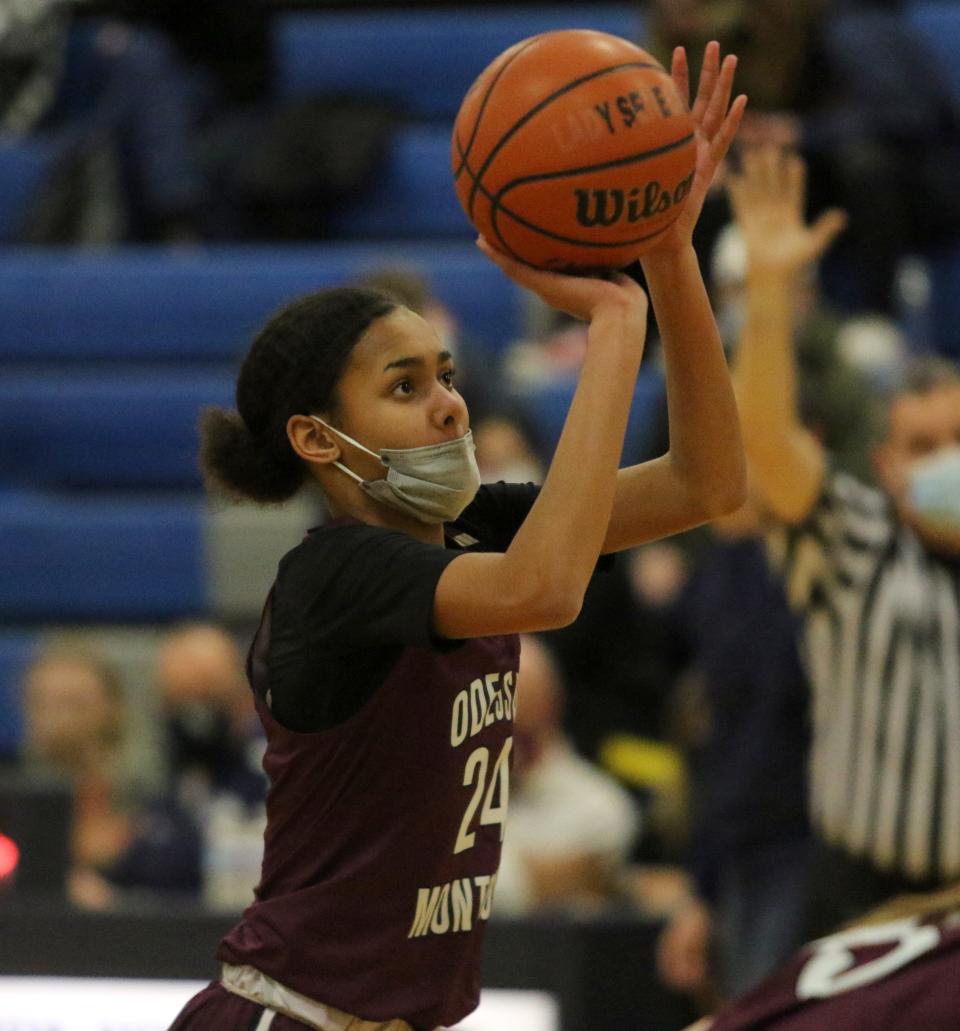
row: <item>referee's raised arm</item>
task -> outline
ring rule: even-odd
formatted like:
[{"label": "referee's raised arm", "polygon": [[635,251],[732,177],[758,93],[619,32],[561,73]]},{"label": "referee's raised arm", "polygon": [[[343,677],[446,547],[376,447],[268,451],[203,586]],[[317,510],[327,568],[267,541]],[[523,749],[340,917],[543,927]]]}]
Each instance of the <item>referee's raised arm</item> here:
[{"label": "referee's raised arm", "polygon": [[802,424],[799,412],[793,332],[795,319],[793,299],[797,280],[822,254],[846,222],[840,211],[829,211],[810,227],[804,222],[804,167],[801,158],[772,149],[744,153],[741,172],[730,177],[727,191],[747,249],[747,316],[735,359],[734,378],[745,446],[754,486],[770,511],[786,523],[800,523],[810,512],[820,492],[826,464],[822,445]]}]

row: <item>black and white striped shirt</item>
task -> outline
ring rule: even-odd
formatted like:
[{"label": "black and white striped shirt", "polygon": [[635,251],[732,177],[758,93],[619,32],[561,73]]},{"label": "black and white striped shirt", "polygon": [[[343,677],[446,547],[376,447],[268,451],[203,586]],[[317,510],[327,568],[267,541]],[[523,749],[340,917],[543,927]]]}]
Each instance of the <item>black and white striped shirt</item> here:
[{"label": "black and white striped shirt", "polygon": [[913,878],[960,878],[960,564],[927,553],[917,536],[899,521],[885,496],[841,472],[830,472],[820,499],[803,525],[772,530],[769,539],[773,564],[783,572],[791,604],[806,616],[801,647],[812,689],[813,737],[810,767],[811,818],[827,840],[873,862],[878,868]]}]

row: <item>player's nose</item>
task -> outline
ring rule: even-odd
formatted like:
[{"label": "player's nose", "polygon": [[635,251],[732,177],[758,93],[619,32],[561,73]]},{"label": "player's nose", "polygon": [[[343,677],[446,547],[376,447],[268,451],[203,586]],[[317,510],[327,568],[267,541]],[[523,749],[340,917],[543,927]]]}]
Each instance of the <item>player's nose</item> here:
[{"label": "player's nose", "polygon": [[469,426],[469,419],[466,405],[460,394],[438,385],[432,410],[432,418],[435,426],[443,431],[445,436],[451,439],[465,434]]}]

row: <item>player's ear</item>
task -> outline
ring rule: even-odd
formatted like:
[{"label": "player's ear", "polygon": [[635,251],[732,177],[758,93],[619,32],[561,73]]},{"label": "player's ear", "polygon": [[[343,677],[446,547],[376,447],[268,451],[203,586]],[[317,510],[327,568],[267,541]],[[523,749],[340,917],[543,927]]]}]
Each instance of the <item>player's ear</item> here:
[{"label": "player's ear", "polygon": [[340,458],[340,447],[334,435],[318,419],[305,415],[293,415],[287,420],[286,431],[292,447],[298,456],[306,461],[321,465],[328,465]]}]

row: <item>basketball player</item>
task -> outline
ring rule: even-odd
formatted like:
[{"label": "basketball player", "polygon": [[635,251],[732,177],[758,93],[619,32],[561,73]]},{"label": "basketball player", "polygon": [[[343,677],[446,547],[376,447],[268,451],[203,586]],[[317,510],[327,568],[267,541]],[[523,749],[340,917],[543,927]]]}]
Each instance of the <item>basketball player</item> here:
[{"label": "basketball player", "polygon": [[[334,517],[283,558],[248,659],[248,674],[269,742],[263,764],[270,780],[264,862],[255,900],[218,949],[224,975],[189,1002],[173,1026],[178,1031],[430,1029],[460,1022],[479,1002],[481,937],[492,903],[508,801],[519,632],[561,626],[575,619],[598,556],[678,531],[738,508],[744,497],[744,465],[732,387],[690,239],[707,189],[738,127],[746,98],[729,105],[735,61],[708,47],[693,112],[698,129],[698,168],[688,206],[643,264],[667,355],[672,446],[668,456],[618,472],[628,412],[644,344],[648,298],[623,274],[608,281],[538,272],[480,246],[510,276],[549,304],[589,322],[589,346],[560,443],[542,489],[527,485],[480,486],[466,407],[456,389],[451,355],[422,319],[375,290],[348,288],[313,294],[278,313],[256,337],[239,374],[236,411],[206,414],[202,459],[209,478],[232,493],[266,503],[287,499],[308,479],[320,485]],[[686,97],[686,59],[681,50],[672,71]]]},{"label": "basketball player", "polygon": [[775,974],[713,1018],[706,1018],[686,1031],[821,1031],[828,1028],[849,1031],[955,1031],[960,1015],[960,889],[956,885],[933,894],[900,897],[850,927],[806,945]]}]

